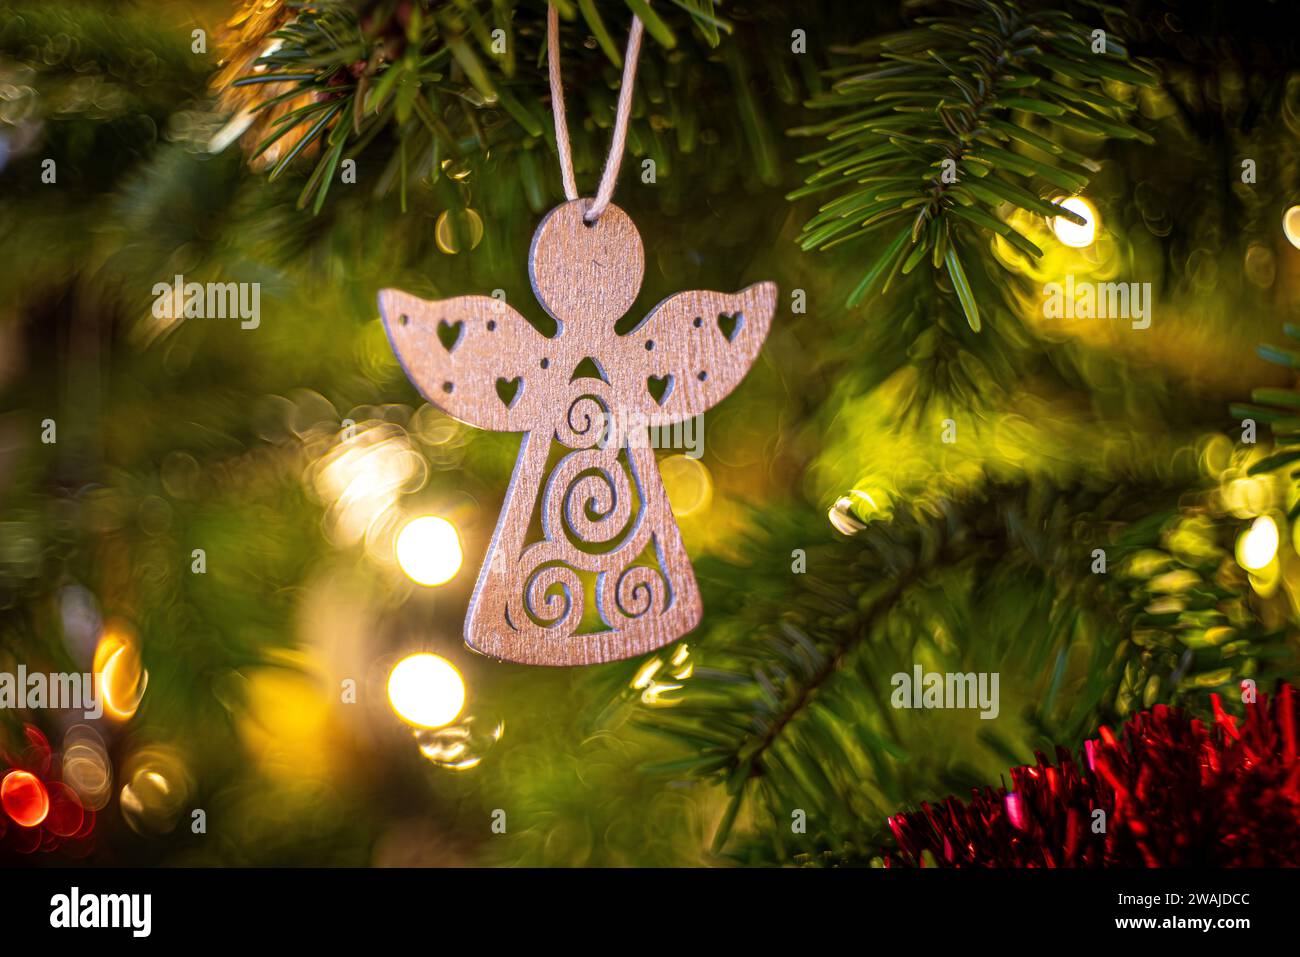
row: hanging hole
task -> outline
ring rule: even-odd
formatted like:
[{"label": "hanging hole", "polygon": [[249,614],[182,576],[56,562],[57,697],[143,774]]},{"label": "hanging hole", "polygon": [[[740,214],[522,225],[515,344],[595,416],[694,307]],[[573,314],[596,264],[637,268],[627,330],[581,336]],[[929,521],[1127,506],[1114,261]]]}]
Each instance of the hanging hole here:
[{"label": "hanging hole", "polygon": [[400,325],[405,326],[409,325],[409,316],[404,313],[400,315],[399,320]]},{"label": "hanging hole", "polygon": [[488,331],[494,331],[496,327],[496,323],[495,320],[488,320],[486,327]]},{"label": "hanging hole", "polygon": [[654,340],[647,340],[645,344],[645,350],[650,351],[654,349]]},{"label": "hanging hole", "polygon": [[444,392],[449,394],[453,392],[454,387],[452,382],[447,381],[442,384],[442,389]]},{"label": "hanging hole", "polygon": [[696,317],[693,321],[693,326],[697,328],[701,327],[703,324],[703,317]]},{"label": "hanging hole", "polygon": [[540,361],[540,367],[543,369],[547,369],[550,363],[548,358],[543,357]]},{"label": "hanging hole", "polygon": [[699,381],[706,381],[708,377],[708,372],[703,370],[699,372],[697,377]]}]

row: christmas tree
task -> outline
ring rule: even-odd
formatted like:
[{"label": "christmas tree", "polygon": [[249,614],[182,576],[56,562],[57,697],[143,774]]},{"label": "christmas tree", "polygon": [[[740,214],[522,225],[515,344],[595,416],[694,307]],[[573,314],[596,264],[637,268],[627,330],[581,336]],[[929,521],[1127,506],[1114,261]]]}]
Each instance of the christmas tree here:
[{"label": "christmas tree", "polygon": [[[1298,673],[1300,340],[1300,96],[1294,35],[1283,4],[998,0],[862,3],[693,0],[347,0],[16,2],[0,10],[0,787],[0,852],[7,861],[209,865],[1113,865],[1294,863],[1300,815],[1292,692]],[[565,198],[547,40],[548,9],[556,11],[571,167],[581,196],[594,193],[630,93],[615,201],[640,230],[645,276],[614,331],[624,336],[669,295],[776,283],[767,340],[727,396],[658,441],[652,453],[702,597],[699,625],[652,651],[581,667],[544,668],[474,653],[461,636],[521,444],[518,434],[474,428],[420,394],[394,352],[376,297],[389,288],[430,303],[475,296],[517,312],[534,330],[505,328],[500,354],[558,335],[526,269],[537,223]],[[604,513],[594,497],[572,506],[590,524]]]}]

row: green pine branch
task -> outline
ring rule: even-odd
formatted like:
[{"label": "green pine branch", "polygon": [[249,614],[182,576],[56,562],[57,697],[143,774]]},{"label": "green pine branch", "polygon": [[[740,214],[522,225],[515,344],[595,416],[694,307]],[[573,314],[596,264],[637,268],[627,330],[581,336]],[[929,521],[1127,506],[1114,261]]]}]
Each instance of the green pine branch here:
[{"label": "green pine branch", "polygon": [[1059,12],[1029,12],[1002,0],[957,0],[955,15],[918,19],[913,28],[854,47],[864,65],[835,71],[832,89],[808,102],[811,109],[834,111],[830,120],[793,130],[792,135],[825,138],[827,145],[802,160],[818,167],[789,198],[816,196],[824,200],[799,237],[803,248],[823,250],[876,233],[890,237],[848,298],[852,307],[876,290],[884,291],[928,261],[935,271],[945,271],[972,330],[981,328],[980,310],[967,273],[978,240],[996,234],[1027,255],[1041,256],[1037,246],[1005,221],[1002,210],[1014,206],[1039,215],[1083,221],[1043,195],[1047,189],[1077,194],[1099,168],[1096,161],[1062,142],[1072,134],[1153,142],[1128,120],[1134,104],[1116,96],[1107,84],[1152,86],[1152,73],[1128,60],[1121,44],[1107,36],[1101,53],[1088,27]]},{"label": "green pine branch", "polygon": [[[1300,389],[1293,385],[1289,387],[1261,387],[1252,390],[1250,403],[1235,403],[1230,406],[1230,414],[1236,419],[1267,423],[1277,447],[1273,453],[1255,462],[1248,470],[1249,475],[1259,475],[1289,467],[1288,478],[1293,488],[1300,483]],[[1266,360],[1290,370],[1300,369],[1300,347],[1265,345],[1258,347],[1258,354]],[[1300,517],[1300,496],[1291,495],[1287,500],[1291,502],[1287,516],[1292,523]],[[1294,342],[1300,343],[1300,325],[1285,323],[1283,333]]]},{"label": "green pine branch", "polygon": [[[1172,509],[1183,487],[1139,483],[1098,492],[1085,486],[1058,490],[1026,482],[990,485],[958,500],[922,499],[889,520],[876,518],[847,540],[799,514],[770,514],[746,552],[752,563],[707,561],[699,568],[712,614],[681,704],[644,717],[645,728],[676,743],[681,753],[658,767],[663,772],[713,783],[728,795],[713,847],[742,859],[784,862],[879,845],[885,817],[922,794],[941,796],[978,783],[1059,744],[1075,745],[1099,725],[1160,701],[1203,701],[1207,690],[1225,690],[1242,677],[1280,674],[1283,644],[1249,612],[1246,578],[1233,563],[1230,543],[1238,525],[1201,509]],[[902,719],[890,703],[890,676],[925,660],[940,670],[1001,672],[1003,719],[985,724],[946,718],[942,736],[928,723]],[[795,546],[807,551],[807,574],[791,574],[790,555]],[[791,814],[798,809],[807,815],[808,835],[791,834]],[[1106,551],[1106,572],[1095,572],[1094,547]],[[745,579],[744,599],[733,584]],[[728,844],[737,829],[747,836]]]},{"label": "green pine branch", "polygon": [[[330,0],[305,6],[274,37],[280,45],[258,59],[250,72],[233,83],[237,88],[272,83],[279,91],[256,106],[261,111],[289,101],[304,103],[279,119],[255,150],[257,156],[291,133],[295,144],[277,159],[269,178],[278,178],[315,145],[320,153],[298,203],[319,213],[341,160],[356,158],[384,132],[393,132],[401,143],[390,159],[381,181],[398,186],[404,199],[411,175],[438,180],[445,162],[458,166],[493,149],[524,147],[554,139],[545,64],[545,5],[471,2],[413,4],[403,23],[389,5]],[[716,13],[714,0],[677,0],[656,10],[643,0],[626,0],[627,14],[641,17],[651,44],[666,52],[679,48],[684,32],[695,30],[706,50],[717,47],[734,26]],[[569,84],[579,67],[580,37],[594,36],[610,71],[622,68],[622,16],[617,26],[590,1],[562,2],[559,7]],[[544,196],[538,164],[523,162],[518,166],[528,195]],[[644,128],[628,136],[634,153],[653,152],[654,130]],[[602,78],[598,90],[586,95],[586,105],[612,106],[615,93]],[[655,85],[657,66],[647,63],[641,83]],[[576,150],[579,168],[587,157],[580,142]],[[580,101],[582,86],[570,86],[570,96]],[[607,125],[606,113],[596,113],[596,124]]]}]

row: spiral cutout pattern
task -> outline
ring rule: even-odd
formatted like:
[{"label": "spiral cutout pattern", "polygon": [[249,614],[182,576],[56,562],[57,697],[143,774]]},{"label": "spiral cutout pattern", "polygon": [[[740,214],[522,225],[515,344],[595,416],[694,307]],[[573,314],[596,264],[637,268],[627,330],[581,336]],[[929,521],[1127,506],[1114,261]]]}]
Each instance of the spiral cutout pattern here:
[{"label": "spiral cutout pattern", "polygon": [[[639,633],[660,627],[674,601],[674,586],[665,570],[645,560],[673,521],[656,474],[643,475],[643,470],[655,468],[654,455],[600,442],[608,421],[601,397],[586,390],[561,415],[554,437],[572,449],[554,465],[542,486],[538,503],[544,536],[516,552],[500,582],[506,594],[505,626],[527,640],[548,642],[597,631],[584,619],[594,576],[596,607],[605,626],[615,632],[630,628]],[[646,502],[642,482],[649,482],[650,502]],[[534,498],[525,490],[525,501]]]},{"label": "spiral cutout pattern", "polygon": [[618,576],[614,606],[620,615],[630,620],[645,617],[658,617],[664,613],[668,604],[668,582],[658,568],[637,565],[629,567]]},{"label": "spiral cutout pattern", "polygon": [[576,571],[562,564],[549,564],[534,569],[528,578],[524,592],[526,610],[531,619],[546,630],[558,630],[566,634],[572,633],[581,621],[585,606],[583,583]]},{"label": "spiral cutout pattern", "polygon": [[577,449],[588,448],[597,444],[605,434],[606,428],[612,419],[607,384],[594,379],[582,379],[581,384],[585,392],[572,400],[565,414],[558,423],[555,432],[556,439],[568,447]]},{"label": "spiral cutout pattern", "polygon": [[590,543],[604,543],[613,541],[627,528],[632,518],[632,494],[627,472],[619,462],[616,448],[608,451],[592,449],[571,453],[557,465],[548,483],[545,518],[548,530],[553,537],[562,527],[565,536],[577,542]]}]

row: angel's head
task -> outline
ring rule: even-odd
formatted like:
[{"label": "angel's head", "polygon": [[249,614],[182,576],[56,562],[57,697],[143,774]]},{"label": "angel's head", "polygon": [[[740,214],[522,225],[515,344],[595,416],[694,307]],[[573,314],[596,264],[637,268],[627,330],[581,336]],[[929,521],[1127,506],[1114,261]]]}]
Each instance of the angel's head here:
[{"label": "angel's head", "polygon": [[533,237],[530,255],[530,278],[536,298],[563,329],[569,324],[584,326],[592,335],[603,331],[612,336],[614,323],[629,310],[639,292],[644,272],[644,248],[637,229],[626,213],[611,203],[593,224],[583,220],[592,200],[585,197],[556,207],[542,220]]}]

